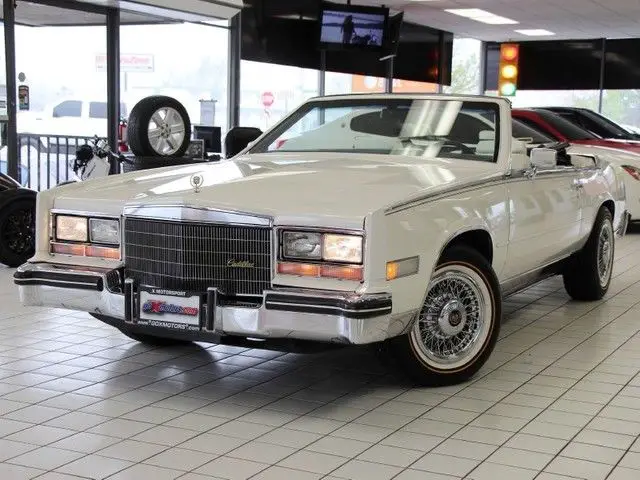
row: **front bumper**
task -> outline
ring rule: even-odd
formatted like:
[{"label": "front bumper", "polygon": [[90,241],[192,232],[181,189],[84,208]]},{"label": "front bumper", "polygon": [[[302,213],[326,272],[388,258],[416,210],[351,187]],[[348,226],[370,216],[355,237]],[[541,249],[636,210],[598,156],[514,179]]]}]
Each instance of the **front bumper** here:
[{"label": "front bumper", "polygon": [[[346,344],[365,344],[378,342],[404,333],[414,317],[412,313],[392,316],[391,294],[362,294],[296,289],[275,289],[264,292],[263,296],[252,302],[226,297],[215,289],[211,289],[200,298],[202,312],[198,325],[185,330],[184,334],[188,339],[218,343],[219,337],[228,336],[262,339],[294,339]],[[157,335],[175,336],[180,334],[181,326],[160,329],[141,320],[138,289],[131,280],[123,280],[121,270],[90,269],[39,263],[21,265],[14,275],[14,281],[19,287],[21,302],[26,306],[48,306],[88,312],[105,318],[108,323],[120,329],[141,332],[152,332]]]}]

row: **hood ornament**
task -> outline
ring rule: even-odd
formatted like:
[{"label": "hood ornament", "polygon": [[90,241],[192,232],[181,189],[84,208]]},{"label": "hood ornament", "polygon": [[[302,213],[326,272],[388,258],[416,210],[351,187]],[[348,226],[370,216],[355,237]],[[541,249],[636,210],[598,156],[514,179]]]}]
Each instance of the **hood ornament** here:
[{"label": "hood ornament", "polygon": [[200,191],[204,180],[203,181],[203,176],[200,174],[195,174],[191,176],[190,181],[191,186],[194,188],[194,192],[197,193]]}]

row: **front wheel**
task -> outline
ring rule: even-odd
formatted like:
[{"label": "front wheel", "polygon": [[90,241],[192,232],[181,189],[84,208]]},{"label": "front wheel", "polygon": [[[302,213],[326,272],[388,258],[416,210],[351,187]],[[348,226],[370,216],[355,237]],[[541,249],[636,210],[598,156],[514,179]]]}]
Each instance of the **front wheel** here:
[{"label": "front wheel", "polygon": [[428,285],[426,298],[415,324],[408,334],[391,340],[392,349],[409,374],[422,385],[437,386],[456,384],[469,379],[481,368],[492,352],[498,337],[502,313],[502,302],[498,280],[489,262],[474,249],[464,246],[453,246],[444,252]]},{"label": "front wheel", "polygon": [[598,213],[591,233],[583,249],[570,260],[563,275],[565,290],[574,300],[589,301],[596,301],[602,299],[609,288],[612,276],[615,248],[615,237],[611,213],[608,208],[602,206]]}]

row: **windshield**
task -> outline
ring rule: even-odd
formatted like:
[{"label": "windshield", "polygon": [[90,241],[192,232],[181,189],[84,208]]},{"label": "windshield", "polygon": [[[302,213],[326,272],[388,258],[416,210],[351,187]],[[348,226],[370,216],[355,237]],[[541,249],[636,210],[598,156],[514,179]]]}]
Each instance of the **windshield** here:
[{"label": "windshield", "polygon": [[549,111],[539,109],[535,111],[543,118],[543,120],[556,130],[569,141],[597,139],[597,136],[585,129],[568,121],[557,114]]},{"label": "windshield", "polygon": [[356,99],[351,98],[310,102],[304,105],[252,147],[248,153],[291,152],[331,152],[452,158],[496,163],[498,150],[499,108],[497,103],[448,99],[390,99],[378,98]]}]

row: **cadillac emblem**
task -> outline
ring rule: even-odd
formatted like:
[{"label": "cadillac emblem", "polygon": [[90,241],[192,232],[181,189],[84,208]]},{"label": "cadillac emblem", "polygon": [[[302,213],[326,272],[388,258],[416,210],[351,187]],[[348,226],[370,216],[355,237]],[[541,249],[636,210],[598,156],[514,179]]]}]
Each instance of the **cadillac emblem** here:
[{"label": "cadillac emblem", "polygon": [[193,188],[195,193],[199,193],[200,190],[203,183],[203,178],[201,174],[193,174],[190,179],[190,183]]},{"label": "cadillac emblem", "polygon": [[244,260],[243,261],[235,259],[229,259],[227,263],[227,267],[230,268],[237,268],[250,269],[255,267],[255,264],[252,262]]}]

